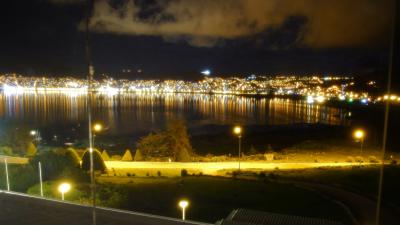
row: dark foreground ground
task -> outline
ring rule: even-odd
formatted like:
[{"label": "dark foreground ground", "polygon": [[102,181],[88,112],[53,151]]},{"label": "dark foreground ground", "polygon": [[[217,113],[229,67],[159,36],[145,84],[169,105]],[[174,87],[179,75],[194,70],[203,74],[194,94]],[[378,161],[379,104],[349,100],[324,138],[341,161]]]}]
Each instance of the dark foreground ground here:
[{"label": "dark foreground ground", "polygon": [[[8,193],[0,192],[0,204],[2,209],[0,211],[0,224],[9,225],[85,225],[92,224],[92,218],[91,209],[92,208],[80,205],[47,200],[14,193]],[[133,224],[148,225],[208,225],[210,224],[190,221],[184,221],[177,219],[170,218],[124,211],[101,208],[96,210],[97,216],[97,225],[129,225]]]}]

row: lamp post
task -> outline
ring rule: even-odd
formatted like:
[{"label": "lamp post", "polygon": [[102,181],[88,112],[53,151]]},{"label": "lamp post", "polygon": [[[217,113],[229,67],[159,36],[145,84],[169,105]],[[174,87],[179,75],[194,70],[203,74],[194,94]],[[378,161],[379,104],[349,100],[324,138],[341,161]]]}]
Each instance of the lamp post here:
[{"label": "lamp post", "polygon": [[241,141],[242,135],[241,137],[242,131],[242,127],[238,126],[235,126],[233,130],[233,133],[238,136],[238,169],[240,173],[240,169],[241,153]]},{"label": "lamp post", "polygon": [[359,141],[360,141],[360,153],[362,156],[363,150],[363,146],[364,142],[365,132],[363,130],[359,129],[358,129],[354,131],[354,135],[353,133],[355,139]]},{"label": "lamp post", "polygon": [[58,189],[61,194],[63,202],[64,200],[64,194],[69,191],[70,191],[71,187],[72,186],[68,183],[61,183],[58,188]]},{"label": "lamp post", "polygon": [[41,139],[40,132],[37,130],[31,130],[29,133],[33,138],[34,143],[37,145],[40,143]]},{"label": "lamp post", "polygon": [[[101,131],[102,131],[103,127],[100,123],[95,123],[92,127],[91,118],[91,113],[89,113],[89,143],[90,163],[90,168],[91,186],[92,206],[92,224],[95,225],[97,224],[96,219],[96,196],[95,198],[96,189],[95,176],[94,159],[93,154],[94,156],[94,143],[95,135],[92,133],[97,133]],[[91,92],[89,92],[89,99],[91,96]],[[89,110],[91,110],[91,107],[89,107]],[[91,106],[91,102],[89,105]]]},{"label": "lamp post", "polygon": [[42,171],[41,162],[38,162],[39,175],[40,185],[40,192],[42,198],[43,196],[43,184],[42,175]]},{"label": "lamp post", "polygon": [[101,132],[103,129],[103,125],[99,123],[95,123],[92,129],[92,130],[94,134],[92,136],[92,142],[93,146],[91,147],[95,148],[94,146],[96,134]]},{"label": "lamp post", "polygon": [[189,204],[190,203],[186,200],[183,200],[179,201],[179,207],[181,207],[182,211],[182,220],[185,220],[185,210],[186,208]]},{"label": "lamp post", "polygon": [[7,191],[10,191],[10,185],[9,178],[8,167],[7,158],[4,158],[4,162],[5,166],[6,177]]}]

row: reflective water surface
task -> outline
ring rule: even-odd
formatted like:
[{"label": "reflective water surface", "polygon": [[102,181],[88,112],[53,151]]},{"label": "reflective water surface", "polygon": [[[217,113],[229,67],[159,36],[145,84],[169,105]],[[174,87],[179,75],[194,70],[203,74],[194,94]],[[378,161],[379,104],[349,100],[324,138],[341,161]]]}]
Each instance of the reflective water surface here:
[{"label": "reflective water surface", "polygon": [[[125,134],[137,132],[143,132],[164,127],[166,121],[173,118],[182,118],[186,120],[190,128],[194,128],[209,124],[226,125],[237,124],[250,125],[254,124],[265,125],[271,125],[301,123],[322,123],[338,125],[345,125],[349,123],[346,117],[346,111],[342,109],[315,104],[308,104],[302,100],[278,99],[223,95],[164,94],[137,94],[103,95],[94,95],[94,119],[107,125],[111,134]],[[12,95],[0,93],[0,116],[2,120],[22,122],[32,126],[44,127],[70,123],[83,123],[87,121],[86,107],[87,97],[83,95],[63,94],[57,93],[47,94],[43,93]]]}]

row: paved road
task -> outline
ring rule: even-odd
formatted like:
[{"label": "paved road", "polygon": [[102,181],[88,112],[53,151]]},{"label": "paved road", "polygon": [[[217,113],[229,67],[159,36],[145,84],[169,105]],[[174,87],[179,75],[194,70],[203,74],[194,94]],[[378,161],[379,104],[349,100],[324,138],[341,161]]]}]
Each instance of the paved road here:
[{"label": "paved road", "polygon": [[[92,219],[91,208],[87,206],[77,204],[39,198],[17,193],[10,192],[8,193],[0,191],[0,224],[3,225],[92,225]],[[212,225],[210,224],[192,221],[183,221],[179,219],[158,216],[128,211],[105,208],[100,207],[97,211],[98,225]]]},{"label": "paved road", "polygon": [[[318,192],[342,203],[346,205],[350,210],[358,222],[359,225],[374,225],[376,216],[376,201],[367,197],[339,188],[332,186],[325,185],[321,184],[311,183],[304,183],[296,182],[295,185],[301,187],[313,190]],[[383,206],[382,210],[381,221],[380,225],[400,225],[400,210],[396,208],[389,207]]]}]

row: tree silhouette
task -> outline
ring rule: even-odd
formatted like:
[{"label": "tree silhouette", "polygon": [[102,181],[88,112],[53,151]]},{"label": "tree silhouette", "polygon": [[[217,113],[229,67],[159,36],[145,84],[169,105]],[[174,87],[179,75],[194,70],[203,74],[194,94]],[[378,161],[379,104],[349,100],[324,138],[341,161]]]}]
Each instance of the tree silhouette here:
[{"label": "tree silhouette", "polygon": [[173,120],[168,123],[165,131],[161,132],[151,133],[148,136],[141,138],[137,146],[145,158],[158,157],[167,157],[171,158],[175,161],[190,161],[190,156],[194,154],[194,152],[190,143],[190,140],[185,123],[181,120]]},{"label": "tree silhouette", "polygon": [[[93,162],[94,170],[99,171],[104,171],[106,170],[106,166],[103,160],[99,151],[98,150],[94,150],[93,153]],[[88,171],[90,170],[90,153],[88,149],[83,155],[82,160],[82,169]]]}]

